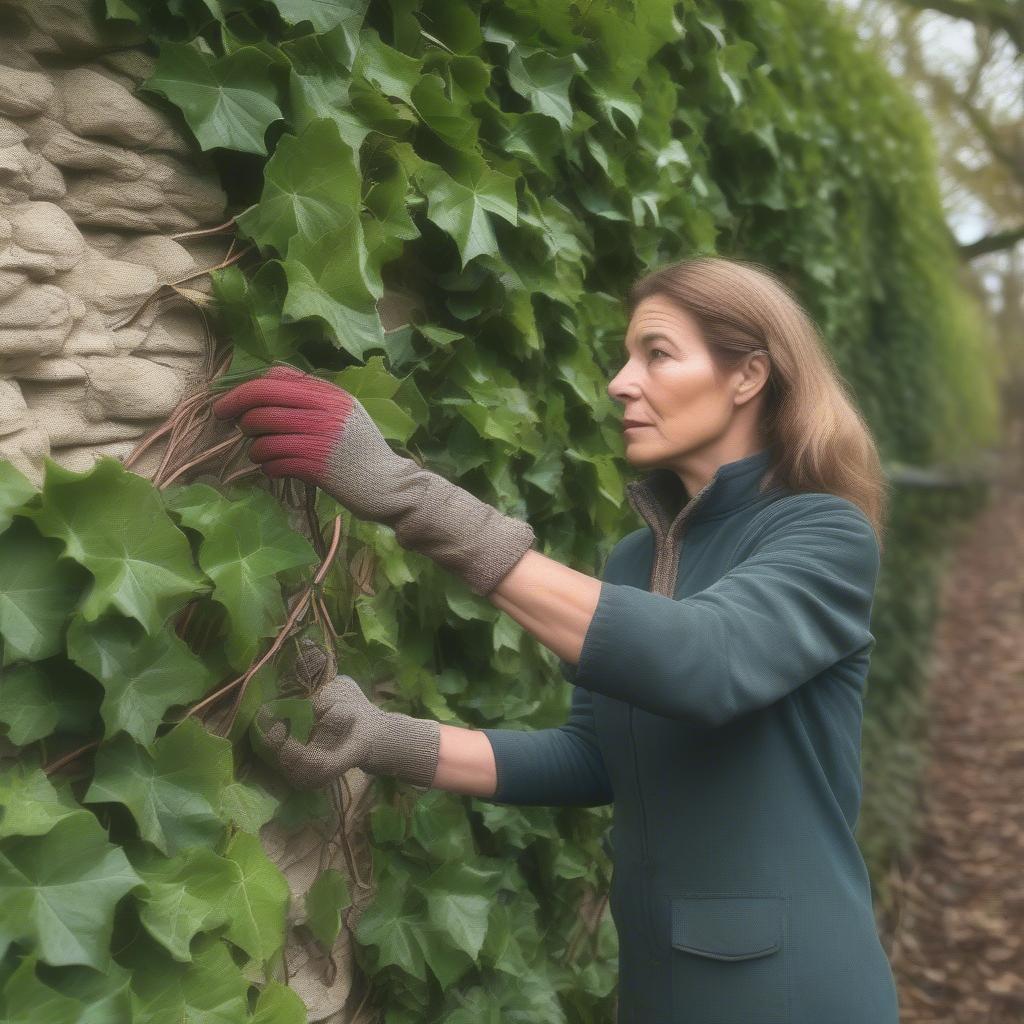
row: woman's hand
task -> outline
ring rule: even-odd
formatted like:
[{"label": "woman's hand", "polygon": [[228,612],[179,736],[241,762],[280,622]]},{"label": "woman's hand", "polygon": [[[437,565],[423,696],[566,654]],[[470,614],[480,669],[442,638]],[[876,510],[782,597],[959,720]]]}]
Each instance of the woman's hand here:
[{"label": "woman's hand", "polygon": [[416,718],[396,712],[385,712],[370,701],[350,676],[340,675],[315,693],[312,700],[316,720],[308,742],[304,744],[289,736],[286,722],[273,719],[267,707],[259,709],[253,726],[293,787],[315,789],[327,785],[353,766],[372,774],[391,775],[418,786],[431,786],[437,768],[440,742],[440,725],[437,721]]},{"label": "woman's hand", "polygon": [[249,456],[270,477],[291,476],[319,486],[359,518],[390,525],[402,547],[420,552],[463,578],[476,595],[486,596],[496,587],[532,546],[536,536],[529,524],[506,516],[448,480],[393,452],[358,399],[342,388],[292,368],[275,366],[260,378],[242,383],[216,400],[212,410],[219,419],[238,417],[241,432],[258,436],[249,448]]},{"label": "woman's hand", "polygon": [[249,447],[248,456],[270,477],[294,477],[323,488],[360,519],[384,522],[395,512],[394,501],[388,501],[390,491],[408,489],[412,483],[421,489],[426,485],[415,478],[420,468],[413,460],[399,456],[392,450],[359,400],[349,392],[329,382],[290,367],[275,366],[261,377],[238,385],[214,401],[212,410],[219,419],[237,418],[240,432],[257,438]]}]

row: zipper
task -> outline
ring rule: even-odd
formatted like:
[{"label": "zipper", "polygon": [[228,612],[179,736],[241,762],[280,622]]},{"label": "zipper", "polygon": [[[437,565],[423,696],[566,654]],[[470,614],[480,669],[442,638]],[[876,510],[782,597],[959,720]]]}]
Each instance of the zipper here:
[{"label": "zipper", "polygon": [[[634,490],[631,494],[631,503],[648,523],[654,537],[654,555],[649,583],[650,591],[674,599],[686,524],[692,513],[711,488],[717,475],[703,486],[679,512],[671,523],[667,522],[662,510],[646,491]],[[668,951],[659,947],[655,924],[657,918],[653,911],[653,895],[650,874],[647,815],[640,782],[638,746],[634,729],[634,705],[628,704],[628,723],[634,771],[635,790],[641,825],[641,870],[640,889],[649,957],[656,964],[662,964]]]}]

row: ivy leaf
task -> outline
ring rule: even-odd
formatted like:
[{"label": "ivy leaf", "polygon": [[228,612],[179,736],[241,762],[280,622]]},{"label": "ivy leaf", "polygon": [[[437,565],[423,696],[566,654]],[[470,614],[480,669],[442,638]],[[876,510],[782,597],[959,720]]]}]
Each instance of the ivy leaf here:
[{"label": "ivy leaf", "polygon": [[120,849],[107,841],[106,834],[92,813],[82,810],[57,822],[46,835],[8,839],[0,857],[0,939],[29,937],[37,942],[40,958],[51,965],[84,964],[103,971],[110,961],[109,944],[115,906],[119,899],[137,885],[143,884]]},{"label": "ivy leaf", "polygon": [[366,349],[384,347],[384,333],[375,302],[383,293],[382,286],[374,295],[369,286],[366,245],[359,217],[354,212],[334,229],[312,240],[301,235],[292,239],[284,265],[288,281],[288,292],[283,309],[283,316],[292,318],[319,317],[330,327],[335,345],[361,360]]},{"label": "ivy leaf", "polygon": [[495,897],[495,886],[500,876],[498,872],[485,871],[464,863],[445,864],[431,875],[425,888],[429,918],[454,945],[465,952],[476,961],[486,935],[489,909]]},{"label": "ivy leaf", "polygon": [[360,401],[385,438],[405,444],[416,429],[416,422],[403,406],[418,398],[423,399],[416,390],[400,405],[394,400],[403,383],[387,371],[381,356],[372,356],[364,366],[351,366],[334,375],[333,382],[346,390]]},{"label": "ivy leaf", "polygon": [[378,89],[385,96],[398,98],[411,107],[413,103],[411,93],[420,79],[422,61],[411,57],[388,45],[381,40],[378,32],[372,28],[364,28],[360,33],[360,45],[352,71],[353,75],[359,75]]},{"label": "ivy leaf", "polygon": [[305,1005],[294,990],[278,982],[270,980],[261,991],[250,1024],[306,1024],[308,1017]]},{"label": "ivy leaf", "polygon": [[0,669],[0,721],[8,725],[7,738],[14,744],[22,746],[53,733],[58,720],[58,714],[47,675],[35,666],[22,664],[6,670]]},{"label": "ivy leaf", "polygon": [[[268,260],[262,263],[249,280],[235,264],[210,275],[225,331],[232,337],[234,349],[230,372],[245,367],[244,356],[249,356],[255,364],[294,360],[299,338],[297,325],[281,324],[280,312],[288,288],[280,261]],[[170,488],[164,492],[166,498]]]},{"label": "ivy leaf", "polygon": [[[214,583],[213,598],[226,609],[229,626],[225,647],[231,666],[239,670],[247,668],[257,654],[261,640],[275,635],[285,621],[286,613],[277,574],[298,566],[307,566],[319,560],[310,542],[289,527],[283,508],[265,491],[253,491],[245,499],[228,504],[217,494],[218,515],[215,522],[204,522],[204,539],[199,550],[199,564]],[[192,522],[198,521],[193,513]]]},{"label": "ivy leaf", "polygon": [[14,513],[33,497],[37,490],[26,477],[7,460],[0,460],[0,531],[6,530],[13,520]]},{"label": "ivy leaf", "polygon": [[341,928],[341,910],[351,905],[351,899],[345,877],[335,869],[328,868],[319,875],[305,896],[306,924],[314,936],[327,951],[332,948]]},{"label": "ivy leaf", "polygon": [[264,136],[268,126],[283,116],[276,102],[276,91],[269,72],[273,62],[269,56],[254,46],[243,46],[224,57],[215,57],[201,52],[191,45],[162,40],[154,73],[138,88],[160,93],[180,108],[203,150],[219,147],[263,155],[267,152]]},{"label": "ivy leaf", "polygon": [[221,816],[224,821],[232,822],[245,832],[257,834],[264,825],[273,818],[280,804],[279,800],[265,792],[259,787],[236,781],[225,787],[222,797]]},{"label": "ivy leaf", "polygon": [[456,180],[436,164],[425,163],[415,174],[416,183],[428,200],[427,217],[451,236],[457,244],[461,259],[461,270],[474,257],[481,254],[499,255],[498,244],[487,216],[488,212],[495,213],[513,225],[517,223],[515,180],[509,176],[486,167],[482,160],[467,162],[468,169],[464,174],[464,180]]},{"label": "ivy leaf", "polygon": [[131,856],[133,865],[148,887],[138,898],[140,906],[139,917],[146,930],[180,962],[191,962],[190,944],[196,933],[222,925],[228,918],[230,908],[222,900],[223,894],[237,881],[237,872],[230,863],[210,850],[199,847],[185,850],[172,859],[166,859],[150,851],[141,850]]},{"label": "ivy leaf", "polygon": [[228,909],[230,922],[226,936],[255,959],[265,962],[281,948],[284,942],[286,914],[290,896],[288,883],[277,867],[270,861],[257,837],[244,832],[237,832],[232,836],[223,857],[237,867],[235,881],[223,890],[221,904]]},{"label": "ivy leaf", "polygon": [[510,86],[528,101],[537,113],[553,118],[566,134],[572,127],[573,110],[569,95],[569,86],[578,69],[575,56],[559,57],[547,51],[516,46],[510,50],[507,72]]},{"label": "ivy leaf", "polygon": [[7,980],[0,998],[0,1010],[4,1024],[37,1024],[44,1021],[48,1024],[79,1024],[83,1007],[79,1001],[69,998],[45,984],[37,977],[36,966],[39,959],[33,952],[25,955]]},{"label": "ivy leaf", "polygon": [[204,536],[213,529],[231,507],[232,503],[229,497],[209,485],[201,483],[169,487],[164,494],[164,501],[167,508],[176,515],[185,526],[196,531]]},{"label": "ivy leaf", "polygon": [[353,52],[355,48],[354,41],[361,25],[368,5],[368,0],[270,0],[285,21],[292,25],[309,20],[317,33],[325,33],[339,26],[344,26],[347,34],[353,41]]},{"label": "ivy leaf", "polygon": [[[102,974],[85,966],[65,966],[58,969],[44,968],[43,976],[47,983],[62,994],[78,1003],[78,1015],[75,1019],[75,1024],[114,1024],[131,1019],[131,1004],[130,973],[111,960]],[[31,1017],[32,1024],[44,1020],[49,1024],[50,1017]]]},{"label": "ivy leaf", "polygon": [[100,709],[107,739],[122,729],[147,748],[152,743],[165,713],[170,706],[189,704],[203,696],[217,680],[213,673],[170,628],[148,637],[134,620],[106,616],[92,625],[77,617],[68,629],[67,648],[71,659],[103,684],[105,695]]},{"label": "ivy leaf", "polygon": [[88,473],[76,474],[47,459],[42,508],[34,517],[41,533],[65,541],[65,554],[93,573],[94,582],[80,610],[85,620],[94,621],[110,607],[141,622],[149,634],[159,630],[168,616],[179,609],[192,594],[205,589],[205,581],[193,565],[188,541],[167,516],[158,492],[149,482],[125,469],[117,459],[103,456]]},{"label": "ivy leaf", "polygon": [[102,744],[96,755],[94,777],[83,799],[85,803],[114,802],[126,805],[138,824],[141,835],[170,857],[187,846],[213,846],[218,842],[224,829],[219,810],[223,790],[232,780],[232,753],[229,741],[212,735],[192,718],[188,718],[154,743],[152,755],[125,734],[120,734],[112,741]]},{"label": "ivy leaf", "polygon": [[460,804],[444,791],[431,789],[416,800],[411,817],[411,834],[432,856],[445,861],[458,861],[473,855],[474,845],[468,820]]},{"label": "ivy leaf", "polygon": [[398,598],[395,590],[389,588],[371,597],[364,594],[358,595],[355,601],[355,609],[357,613],[361,630],[367,642],[378,643],[397,653],[398,645],[399,627],[396,606]]},{"label": "ivy leaf", "polygon": [[66,791],[56,789],[42,769],[18,761],[0,771],[0,839],[15,835],[35,836],[47,833],[59,822],[83,810]]},{"label": "ivy leaf", "polygon": [[342,26],[324,34],[303,36],[282,42],[281,47],[291,61],[289,89],[290,121],[296,129],[302,129],[313,119],[325,117],[335,121],[343,139],[355,154],[359,153],[364,140],[371,130],[353,111],[350,95],[350,71],[358,45],[358,26],[351,36]]},{"label": "ivy leaf", "polygon": [[480,121],[473,113],[470,100],[459,88],[451,89],[452,99],[448,94],[445,81],[440,75],[432,73],[421,77],[412,91],[411,103],[425,123],[455,149],[469,151],[477,147]]},{"label": "ivy leaf", "polygon": [[345,222],[358,217],[361,203],[361,178],[352,148],[342,139],[334,120],[312,121],[298,136],[283,135],[264,171],[263,191],[259,202],[237,218],[238,227],[262,247],[273,246],[282,256],[287,254],[290,240],[298,234],[312,240]]},{"label": "ivy leaf", "polygon": [[246,1024],[249,1020],[247,996],[250,983],[236,965],[225,943],[212,936],[201,936],[196,939],[192,963],[176,963],[155,941],[143,939],[132,943],[122,958],[132,970],[133,1004],[132,1024]]},{"label": "ivy leaf", "polygon": [[374,902],[367,906],[356,927],[356,939],[360,944],[376,946],[378,950],[378,969],[393,964],[422,981],[426,980],[425,962],[422,947],[417,937],[418,923],[414,917],[403,910],[405,895],[405,883],[400,875],[390,874],[380,881]]},{"label": "ivy leaf", "polygon": [[67,561],[59,561],[62,549],[58,542],[41,536],[28,520],[19,520],[0,535],[0,565],[4,566],[0,579],[0,635],[3,639],[3,665],[19,660],[35,661],[52,656],[61,650],[64,624],[88,579],[79,567]]}]

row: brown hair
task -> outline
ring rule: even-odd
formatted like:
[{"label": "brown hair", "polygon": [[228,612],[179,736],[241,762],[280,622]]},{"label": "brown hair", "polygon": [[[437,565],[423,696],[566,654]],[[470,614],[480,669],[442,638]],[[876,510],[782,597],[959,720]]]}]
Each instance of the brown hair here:
[{"label": "brown hair", "polygon": [[794,492],[824,492],[841,496],[858,506],[872,524],[881,550],[888,503],[887,482],[872,435],[814,322],[791,289],[768,269],[751,261],[701,255],[666,265],[636,280],[629,289],[627,303],[630,317],[642,299],[656,295],[674,302],[696,320],[717,369],[724,373],[737,367],[750,352],[766,351],[771,365],[765,392],[761,430],[773,456],[764,487],[780,484]]}]

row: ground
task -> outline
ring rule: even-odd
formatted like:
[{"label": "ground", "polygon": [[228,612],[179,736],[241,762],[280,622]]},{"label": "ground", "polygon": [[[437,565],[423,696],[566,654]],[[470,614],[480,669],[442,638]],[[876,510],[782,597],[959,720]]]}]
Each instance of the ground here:
[{"label": "ground", "polygon": [[1018,416],[1009,428],[1005,474],[993,488],[992,499],[961,537],[943,588],[929,688],[929,765],[922,786],[921,836],[908,869],[896,880],[897,922],[886,943],[899,988],[902,1024],[1024,1024],[1024,417]]}]

